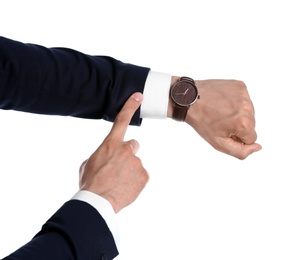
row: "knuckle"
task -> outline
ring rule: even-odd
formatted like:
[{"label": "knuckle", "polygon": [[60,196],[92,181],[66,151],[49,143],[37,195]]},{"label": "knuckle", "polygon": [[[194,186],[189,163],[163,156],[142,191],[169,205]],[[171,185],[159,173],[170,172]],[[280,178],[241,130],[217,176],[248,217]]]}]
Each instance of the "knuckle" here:
[{"label": "knuckle", "polygon": [[141,189],[143,189],[149,181],[150,177],[148,173],[144,168],[140,173],[139,180],[140,178],[139,184],[140,182]]},{"label": "knuckle", "polygon": [[239,108],[240,114],[248,115],[250,116],[254,116],[254,108],[252,103],[248,96],[241,98],[238,102],[237,104]]},{"label": "knuckle", "polygon": [[117,141],[115,137],[111,135],[108,135],[104,140],[102,144],[103,149],[108,149],[113,146],[115,146],[115,145]]},{"label": "knuckle", "polygon": [[252,128],[254,128],[254,124],[253,120],[249,117],[248,116],[244,116],[240,118],[240,122],[239,124],[241,129],[244,130],[248,130]]},{"label": "knuckle", "polygon": [[252,143],[256,141],[257,137],[257,135],[255,129],[255,121],[247,117],[243,117],[240,121],[240,123],[236,132],[238,133],[238,136],[240,136],[242,140],[245,140],[245,143]]},{"label": "knuckle", "polygon": [[135,156],[134,157],[136,167],[140,169],[142,171],[143,168],[144,170],[143,166],[142,161],[139,157]]},{"label": "knuckle", "polygon": [[150,178],[150,175],[149,174],[145,169],[144,174],[144,179],[146,183],[149,182]]},{"label": "knuckle", "polygon": [[146,183],[148,182],[150,178],[149,174],[145,168],[143,166],[142,161],[139,157],[135,156],[135,162],[137,169],[138,167],[139,176],[142,182],[142,183]]},{"label": "knuckle", "polygon": [[103,142],[101,146],[101,149],[97,149],[98,153],[105,152],[109,158],[111,156],[116,152],[117,143],[115,139],[108,136],[107,137]]}]

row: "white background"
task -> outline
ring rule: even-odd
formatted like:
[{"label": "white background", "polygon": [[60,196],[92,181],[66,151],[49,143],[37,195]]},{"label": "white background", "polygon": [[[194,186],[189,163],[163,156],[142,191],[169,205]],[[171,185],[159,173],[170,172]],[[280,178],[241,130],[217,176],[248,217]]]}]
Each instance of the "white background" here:
[{"label": "white background", "polygon": [[[70,47],[91,55],[108,55],[129,63],[150,67],[154,70],[180,76],[184,75],[199,79],[239,79],[246,83],[256,110],[258,141],[264,149],[242,161],[218,152],[201,138],[187,125],[168,120],[144,120],[141,127],[130,127],[125,140],[136,138],[142,147],[138,153],[151,177],[147,187],[136,202],[118,214],[122,242],[117,260],[185,259],[218,260],[226,259],[237,260],[291,260],[302,259],[302,201],[301,132],[302,45],[301,34],[302,16],[299,1],[287,0],[226,1],[222,0],[150,1],[58,1],[10,0],[0,2],[0,35],[24,42],[34,43],[50,47]],[[110,129],[111,123],[103,121],[28,114],[10,111],[0,111],[1,126],[0,131],[0,257],[7,255],[31,239],[49,217],[78,190],[78,167],[99,145]]]}]

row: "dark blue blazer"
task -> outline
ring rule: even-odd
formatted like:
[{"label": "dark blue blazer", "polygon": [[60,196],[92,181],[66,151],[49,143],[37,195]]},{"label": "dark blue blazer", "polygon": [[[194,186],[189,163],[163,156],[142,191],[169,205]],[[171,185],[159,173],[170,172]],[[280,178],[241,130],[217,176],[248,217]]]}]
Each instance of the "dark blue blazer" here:
[{"label": "dark blue blazer", "polygon": [[[131,94],[138,91],[143,93],[145,83],[149,69],[130,64],[126,64],[107,56],[93,56],[84,54],[77,51],[65,48],[47,48],[33,44],[26,44],[2,37],[0,37],[0,109],[11,110],[51,115],[57,115],[113,121],[124,103]],[[101,215],[90,205],[82,201],[72,200],[62,206],[45,224],[40,232],[28,243],[4,259],[29,260],[42,260],[81,259],[85,260],[100,259],[113,259],[118,253],[111,233]],[[139,109],[132,118],[131,124],[140,125]]]},{"label": "dark blue blazer", "polygon": [[[41,114],[70,116],[77,117],[95,119],[104,119],[110,121],[114,121],[115,117],[128,97],[135,92],[144,92],[143,91],[149,68],[140,67],[130,64],[126,64],[107,56],[94,56],[86,55],[77,51],[65,48],[46,48],[38,45],[30,44],[25,44],[5,38],[0,36],[0,109],[8,109]],[[131,124],[140,125],[139,111],[133,117]]]},{"label": "dark blue blazer", "polygon": [[88,203],[76,200],[70,200],[63,205],[43,226],[41,231],[29,242],[4,259],[9,260],[53,260],[76,259],[91,260],[95,259],[99,260],[112,259],[119,254],[115,245],[114,239],[106,223],[96,209],[89,205]]}]

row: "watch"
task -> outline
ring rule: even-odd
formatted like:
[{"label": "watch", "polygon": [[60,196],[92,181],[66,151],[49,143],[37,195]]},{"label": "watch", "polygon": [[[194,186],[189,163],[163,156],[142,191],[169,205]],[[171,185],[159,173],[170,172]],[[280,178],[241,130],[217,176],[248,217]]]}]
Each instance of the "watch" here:
[{"label": "watch", "polygon": [[186,117],[189,108],[199,97],[198,90],[195,84],[194,80],[188,77],[181,77],[179,81],[174,84],[171,88],[171,89],[170,93],[173,104],[173,109],[172,118],[177,121],[184,121]]}]

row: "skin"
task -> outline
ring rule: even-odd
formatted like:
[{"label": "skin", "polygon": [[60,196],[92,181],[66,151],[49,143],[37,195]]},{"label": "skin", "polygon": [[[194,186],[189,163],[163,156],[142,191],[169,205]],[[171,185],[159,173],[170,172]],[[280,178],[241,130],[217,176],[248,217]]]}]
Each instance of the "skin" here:
[{"label": "skin", "polygon": [[[255,111],[246,86],[242,81],[230,80],[196,80],[195,83],[197,87],[200,97],[189,109],[185,121],[188,124],[203,138],[213,147],[217,150],[224,153],[235,157],[242,160],[246,158],[253,153],[262,149],[261,145],[256,143],[257,135],[255,129]],[[168,117],[172,118],[173,104],[170,98],[168,110]],[[178,81],[180,77],[172,77],[171,85]]]},{"label": "skin", "polygon": [[101,196],[111,203],[115,213],[134,202],[146,185],[149,179],[149,175],[142,165],[141,160],[135,155],[139,148],[139,143],[135,140],[124,141],[124,137],[129,123],[133,115],[140,105],[142,101],[142,93],[134,93],[127,101],[118,115],[114,123],[110,132],[103,142],[93,154],[80,166],[80,189],[90,191]]},{"label": "skin", "polygon": [[[200,98],[189,108],[185,121],[188,124],[204,139],[217,150],[224,153],[243,160],[253,153],[262,149],[261,145],[256,143],[257,135],[255,129],[255,115],[254,108],[246,87],[243,82],[234,80],[195,80]],[[124,137],[131,118],[142,102],[142,94],[138,93],[134,93],[127,101],[117,117],[110,132],[98,149],[92,154],[90,158],[83,163],[80,169],[80,189],[93,192],[108,200],[116,213],[136,200],[139,195],[149,180],[149,175],[142,165],[141,160],[135,155],[139,149],[139,145],[136,140],[124,141]],[[170,99],[168,110],[168,117],[172,118],[173,105]],[[178,81],[180,77],[172,77],[171,85]]]}]

